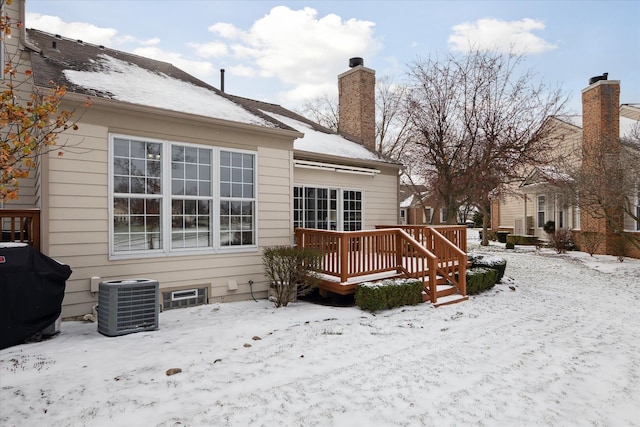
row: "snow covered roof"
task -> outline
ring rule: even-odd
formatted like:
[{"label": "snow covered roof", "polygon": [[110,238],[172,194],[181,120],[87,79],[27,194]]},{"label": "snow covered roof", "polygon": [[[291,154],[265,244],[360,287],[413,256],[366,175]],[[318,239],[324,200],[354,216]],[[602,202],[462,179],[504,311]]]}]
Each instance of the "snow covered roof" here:
[{"label": "snow covered roof", "polygon": [[[619,126],[620,130],[620,137],[625,137],[630,136],[633,126],[636,126],[639,120],[638,118],[640,109],[639,108],[627,105],[622,105],[620,111],[620,122]],[[579,115],[559,115],[554,117],[564,122],[579,128],[582,129],[583,125],[583,116]]]},{"label": "snow covered roof", "polygon": [[40,86],[47,86],[52,81],[65,85],[70,92],[207,117],[266,127],[300,131],[305,136],[294,141],[294,149],[298,152],[327,155],[346,159],[348,163],[353,160],[372,161],[395,164],[347,137],[339,134],[278,105],[234,96],[223,92],[168,63],[62,37],[30,28],[27,33],[31,42],[42,50],[40,55],[32,55],[35,83]]},{"label": "snow covered roof", "polygon": [[580,115],[558,115],[553,117],[557,118],[557,119],[574,126],[580,128],[582,128],[582,116]]},{"label": "snow covered roof", "polygon": [[41,55],[32,54],[32,63],[36,85],[46,86],[52,81],[65,85],[68,91],[92,96],[208,117],[273,128],[288,128],[257,111],[253,111],[229,98],[226,94],[168,63],[62,37],[37,30],[29,29],[27,33],[31,42],[42,50]]},{"label": "snow covered roof", "polygon": [[538,166],[533,169],[529,175],[521,185],[521,187],[525,187],[536,186],[542,184],[558,184],[572,182],[573,180],[570,174],[561,171],[557,168],[553,166]]},{"label": "snow covered roof", "polygon": [[400,204],[400,208],[407,208],[411,207],[412,203],[413,203],[414,195],[412,195],[404,199]]},{"label": "snow covered roof", "polygon": [[366,148],[361,144],[352,140],[346,136],[337,133],[279,105],[240,97],[232,96],[235,101],[260,111],[281,123],[304,134],[304,138],[299,138],[294,141],[294,149],[299,153],[303,152],[327,155],[354,160],[373,161],[393,164],[397,163],[384,158],[379,154]]}]

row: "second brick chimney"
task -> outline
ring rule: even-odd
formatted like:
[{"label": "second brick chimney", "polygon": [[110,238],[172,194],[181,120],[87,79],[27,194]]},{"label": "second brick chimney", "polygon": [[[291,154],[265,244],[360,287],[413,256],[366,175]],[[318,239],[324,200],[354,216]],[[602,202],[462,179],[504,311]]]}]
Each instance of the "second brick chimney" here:
[{"label": "second brick chimney", "polygon": [[[617,181],[621,178],[615,162],[619,155],[620,121],[620,81],[607,79],[609,75],[605,74],[589,79],[589,86],[582,91],[582,104],[583,114],[582,118],[583,132],[582,140],[583,168],[587,176],[600,176],[600,179],[593,179],[597,183],[601,182],[615,190],[621,183]],[[615,233],[623,228],[623,221],[622,200],[619,200],[619,191],[608,192],[604,189],[596,187],[603,196],[610,200],[603,200],[604,211],[590,212],[586,209],[581,210],[581,231],[595,231],[604,235],[603,245],[598,252],[612,254],[616,252],[617,241],[621,238]]]},{"label": "second brick chimney", "polygon": [[351,58],[349,62],[350,70],[338,75],[339,95],[339,132],[357,139],[367,148],[375,151],[375,70],[364,67],[362,58]]}]

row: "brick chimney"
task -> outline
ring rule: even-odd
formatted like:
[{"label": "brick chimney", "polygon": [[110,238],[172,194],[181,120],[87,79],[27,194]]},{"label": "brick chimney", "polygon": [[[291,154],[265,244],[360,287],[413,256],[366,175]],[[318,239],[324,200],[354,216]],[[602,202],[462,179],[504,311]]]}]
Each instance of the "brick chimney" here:
[{"label": "brick chimney", "polygon": [[338,75],[339,95],[339,125],[338,132],[355,138],[368,149],[375,150],[375,70],[364,67],[362,58],[351,58],[349,62],[350,70]]},{"label": "brick chimney", "polygon": [[[619,155],[620,119],[620,81],[614,80],[608,80],[608,73],[589,79],[589,86],[582,91],[582,115],[583,133],[582,140],[583,162],[583,170],[589,177],[599,177],[593,181],[604,186],[598,192],[611,199],[604,201],[605,211],[593,212],[588,209],[581,209],[581,230],[603,233],[605,238],[603,245],[597,252],[611,254],[615,254],[617,242],[620,238],[614,231],[623,229],[623,214],[622,207],[623,200],[619,200],[619,192],[615,191],[608,192],[607,188],[614,189],[619,188],[623,183],[617,181],[622,179],[619,167],[616,163]],[[610,221],[605,220],[604,216],[608,217]]]},{"label": "brick chimney", "polygon": [[604,73],[603,75],[594,77],[589,80],[589,86],[582,91],[583,121],[583,148],[586,150],[596,149],[599,144],[604,144],[610,148],[617,150],[620,133],[620,81],[614,80],[608,80],[608,73]]}]

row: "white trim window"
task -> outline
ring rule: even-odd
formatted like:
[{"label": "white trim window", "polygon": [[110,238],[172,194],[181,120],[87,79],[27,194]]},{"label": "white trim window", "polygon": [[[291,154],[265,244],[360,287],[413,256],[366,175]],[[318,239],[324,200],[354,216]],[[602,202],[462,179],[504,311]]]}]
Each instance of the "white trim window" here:
[{"label": "white trim window", "polygon": [[340,231],[357,231],[362,230],[363,222],[363,192],[359,190],[296,185],[294,189],[294,228],[300,227]]},{"label": "white trim window", "polygon": [[546,196],[544,195],[538,195],[537,198],[537,227],[541,229],[544,225],[546,221]]},{"label": "white trim window", "polygon": [[401,208],[400,211],[400,224],[402,225],[406,225],[407,223],[407,209],[405,208]]},{"label": "white trim window", "polygon": [[423,209],[423,224],[431,224],[432,222],[432,220],[433,212],[431,207],[428,207]]},{"label": "white trim window", "polygon": [[448,218],[448,213],[446,208],[441,208],[440,211],[440,222],[441,224],[445,224],[447,222]]},{"label": "white trim window", "polygon": [[256,244],[256,167],[256,153],[119,135],[110,135],[110,252],[112,256],[147,256],[210,251],[228,248],[255,248]]}]

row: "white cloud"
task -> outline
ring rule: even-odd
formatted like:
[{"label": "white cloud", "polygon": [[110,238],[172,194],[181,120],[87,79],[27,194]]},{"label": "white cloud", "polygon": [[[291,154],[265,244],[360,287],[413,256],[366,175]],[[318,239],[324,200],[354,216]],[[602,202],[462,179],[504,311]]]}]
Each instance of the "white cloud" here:
[{"label": "white cloud", "polygon": [[188,43],[187,45],[193,49],[197,55],[203,58],[215,58],[227,55],[229,50],[227,44],[220,42],[212,42],[210,43],[201,44],[197,43]]},{"label": "white cloud", "polygon": [[141,44],[151,46],[160,44],[161,40],[159,39],[161,38],[155,37],[148,40],[141,42]]},{"label": "white cloud", "polygon": [[495,50],[506,53],[524,54],[539,53],[545,52],[557,48],[532,32],[546,29],[544,23],[530,18],[525,18],[518,21],[503,21],[491,18],[486,18],[471,22],[466,22],[452,27],[453,33],[448,40],[451,50],[464,52],[477,49],[482,50]]},{"label": "white cloud", "polygon": [[37,14],[28,14],[28,25],[52,33],[137,54],[170,63],[203,80],[209,80],[217,77],[219,68],[225,68],[231,80],[234,76],[252,79],[273,79],[272,84],[279,82],[284,85],[279,102],[301,101],[326,94],[332,95],[337,91],[336,79],[338,74],[346,70],[350,57],[364,57],[365,61],[381,49],[381,41],[374,36],[374,22],[355,19],[343,19],[335,13],[320,17],[315,9],[307,7],[297,10],[284,6],[273,7],[268,14],[254,22],[247,30],[228,23],[216,23],[208,27],[214,38],[203,43],[195,42],[186,44],[184,50],[174,48],[170,51],[163,49],[159,37],[141,40],[129,35],[123,35],[113,28],[101,28],[85,23],[67,23],[56,17]]},{"label": "white cloud", "polygon": [[[155,37],[145,40],[141,40],[129,35],[119,35],[117,30],[112,28],[101,28],[88,23],[78,22],[66,23],[58,17],[33,13],[26,13],[27,26],[73,39],[80,39],[86,42],[123,50],[139,55],[158,60],[168,62],[203,80],[214,75],[218,72],[210,62],[187,59],[183,54],[164,50],[159,47],[162,39]],[[206,58],[212,55],[214,50],[212,44],[206,45],[192,45],[196,53]],[[206,55],[208,49],[209,56]]]},{"label": "white cloud", "polygon": [[287,100],[300,100],[324,94],[326,91],[335,92],[336,86],[336,76],[347,68],[349,58],[355,56],[368,58],[380,49],[380,43],[373,35],[374,22],[352,19],[344,20],[334,13],[319,18],[315,9],[307,7],[299,10],[293,10],[286,6],[273,7],[267,15],[257,21],[246,31],[226,23],[218,23],[209,27],[210,31],[227,42],[231,53],[231,59],[237,62],[233,67],[241,67],[245,75],[258,75],[264,77],[276,77],[290,89],[283,94]]},{"label": "white cloud", "polygon": [[182,54],[174,52],[165,51],[157,47],[151,46],[147,47],[142,47],[134,49],[132,53],[149,58],[158,60],[168,62],[181,69],[193,75],[202,79],[205,77],[212,76],[216,70],[211,62],[190,60],[185,58]]},{"label": "white cloud", "polygon": [[232,66],[226,69],[229,73],[235,76],[242,77],[248,77],[252,78],[257,76],[257,70],[251,67],[243,65],[238,65]]},{"label": "white cloud", "polygon": [[67,23],[61,20],[59,17],[34,13],[26,13],[26,26],[29,28],[36,28],[54,34],[58,34],[70,38],[82,40],[89,43],[107,46],[113,45],[117,34],[117,30],[110,28],[101,28],[88,23],[78,22]]},{"label": "white cloud", "polygon": [[243,32],[232,24],[228,23],[217,23],[208,27],[208,30],[213,33],[215,33],[224,38],[228,38],[230,39],[235,38],[241,35]]}]

